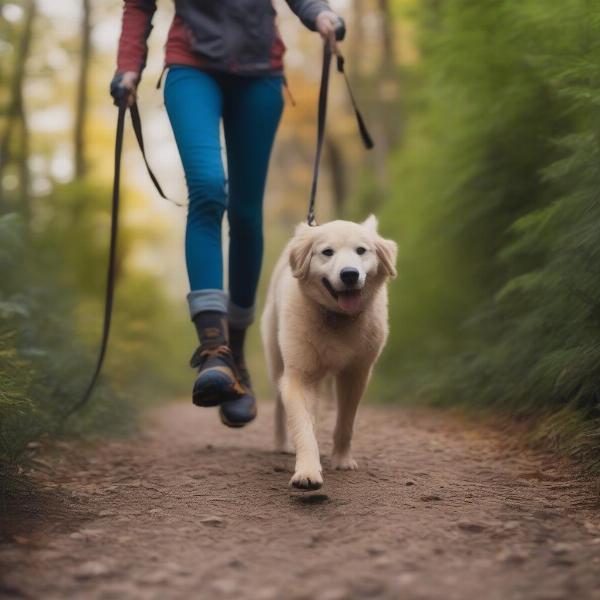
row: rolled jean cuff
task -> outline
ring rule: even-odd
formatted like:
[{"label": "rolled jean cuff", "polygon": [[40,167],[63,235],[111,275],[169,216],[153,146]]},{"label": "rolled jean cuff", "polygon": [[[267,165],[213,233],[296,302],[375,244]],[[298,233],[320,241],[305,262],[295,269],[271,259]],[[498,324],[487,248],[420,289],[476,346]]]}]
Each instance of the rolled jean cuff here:
[{"label": "rolled jean cuff", "polygon": [[228,296],[222,289],[204,289],[202,290],[195,290],[188,293],[187,298],[191,319],[193,320],[198,313],[204,311],[215,311],[227,313],[228,307]]},{"label": "rolled jean cuff", "polygon": [[228,309],[228,321],[231,326],[237,329],[244,329],[250,326],[254,321],[256,309],[255,305],[245,308],[241,307],[230,301],[229,300]]}]

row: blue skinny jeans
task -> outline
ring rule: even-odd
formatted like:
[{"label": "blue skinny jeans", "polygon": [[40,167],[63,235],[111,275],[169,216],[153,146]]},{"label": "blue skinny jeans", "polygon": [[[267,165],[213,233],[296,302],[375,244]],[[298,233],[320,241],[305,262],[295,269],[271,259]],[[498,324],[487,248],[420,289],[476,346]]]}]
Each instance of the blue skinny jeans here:
[{"label": "blue skinny jeans", "polygon": [[[283,78],[279,76],[243,76],[221,73],[211,73],[192,67],[176,66],[169,69],[164,90],[165,103],[185,172],[189,198],[185,243],[186,262],[191,292],[188,296],[191,317],[203,310],[217,310],[229,313],[229,322],[236,327],[247,327],[253,321],[255,300],[263,254],[262,205],[270,155],[283,107],[282,87]],[[222,220],[227,210],[229,229],[228,276],[229,296],[223,291]],[[221,119],[223,123],[227,162],[227,179],[222,159],[220,128]]]}]

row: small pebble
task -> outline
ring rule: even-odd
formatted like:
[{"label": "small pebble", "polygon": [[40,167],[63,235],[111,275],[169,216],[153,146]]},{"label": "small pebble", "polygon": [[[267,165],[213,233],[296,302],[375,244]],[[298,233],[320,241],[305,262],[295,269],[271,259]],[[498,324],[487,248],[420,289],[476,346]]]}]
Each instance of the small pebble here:
[{"label": "small pebble", "polygon": [[573,548],[572,544],[558,542],[551,547],[551,551],[554,555],[559,556],[565,555],[570,552]]},{"label": "small pebble", "polygon": [[370,556],[379,556],[385,554],[386,550],[385,547],[381,546],[372,546],[368,548],[367,547],[367,551]]},{"label": "small pebble", "polygon": [[207,526],[218,527],[224,525],[224,520],[221,518],[217,516],[205,516],[199,520],[200,523]]},{"label": "small pebble", "polygon": [[497,554],[497,558],[499,561],[509,565],[516,565],[523,564],[529,557],[528,553],[523,550],[517,549],[506,549],[501,551]]},{"label": "small pebble", "polygon": [[112,574],[112,570],[108,566],[103,563],[99,561],[89,561],[82,564],[78,570],[75,575],[76,579],[87,579],[99,577],[103,577]]},{"label": "small pebble", "polygon": [[459,521],[457,525],[461,530],[471,533],[480,533],[486,529],[486,526],[482,524],[468,521]]}]

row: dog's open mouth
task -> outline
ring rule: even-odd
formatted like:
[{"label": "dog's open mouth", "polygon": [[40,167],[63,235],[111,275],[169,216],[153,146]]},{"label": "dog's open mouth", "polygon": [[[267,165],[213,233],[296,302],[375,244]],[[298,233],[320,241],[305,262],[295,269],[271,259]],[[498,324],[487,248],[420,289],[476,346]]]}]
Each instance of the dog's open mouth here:
[{"label": "dog's open mouth", "polygon": [[335,290],[327,278],[323,278],[323,284],[330,294],[336,301],[340,309],[346,313],[353,314],[358,313],[362,305],[362,289],[351,289],[339,291]]}]

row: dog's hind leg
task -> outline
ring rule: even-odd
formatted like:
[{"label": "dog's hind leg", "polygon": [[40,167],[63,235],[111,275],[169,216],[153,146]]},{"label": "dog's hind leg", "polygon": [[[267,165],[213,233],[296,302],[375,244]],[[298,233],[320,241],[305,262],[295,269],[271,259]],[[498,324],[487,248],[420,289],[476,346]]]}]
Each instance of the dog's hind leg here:
[{"label": "dog's hind leg", "polygon": [[277,336],[277,322],[276,311],[272,305],[267,305],[261,324],[261,331],[264,351],[270,380],[272,384],[273,390],[276,395],[275,414],[275,450],[279,452],[292,453],[293,451],[287,439],[286,418],[279,388],[279,381],[283,372],[283,362]]},{"label": "dog's hind leg", "polygon": [[341,372],[336,378],[338,413],[333,437],[334,443],[331,464],[334,469],[355,470],[358,466],[351,453],[351,445],[355,418],[358,405],[366,388],[370,375],[371,367],[360,366],[351,368]]},{"label": "dog's hind leg", "polygon": [[283,403],[286,411],[288,424],[296,452],[296,459],[295,472],[290,482],[291,487],[308,490],[320,489],[323,482],[319,451],[315,433],[314,413],[316,402],[316,390],[305,383],[295,374],[286,373],[282,376],[280,385]]}]

